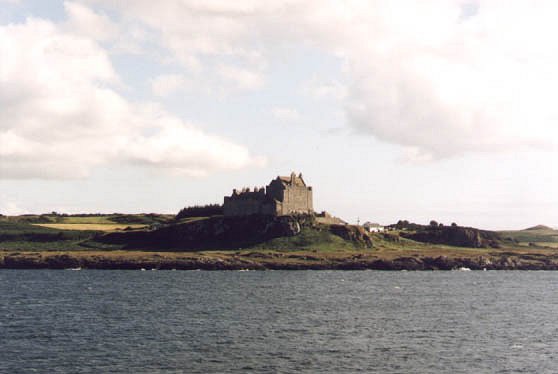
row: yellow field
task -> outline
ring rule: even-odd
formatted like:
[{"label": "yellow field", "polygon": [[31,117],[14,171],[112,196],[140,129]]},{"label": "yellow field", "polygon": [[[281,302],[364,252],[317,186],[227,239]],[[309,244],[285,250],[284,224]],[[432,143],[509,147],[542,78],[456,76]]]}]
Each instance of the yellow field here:
[{"label": "yellow field", "polygon": [[146,225],[136,224],[128,224],[106,223],[107,224],[99,223],[54,223],[50,224],[35,224],[36,226],[40,226],[49,228],[65,230],[83,230],[106,231],[113,231],[122,230],[128,227],[135,229],[142,228],[146,227]]}]

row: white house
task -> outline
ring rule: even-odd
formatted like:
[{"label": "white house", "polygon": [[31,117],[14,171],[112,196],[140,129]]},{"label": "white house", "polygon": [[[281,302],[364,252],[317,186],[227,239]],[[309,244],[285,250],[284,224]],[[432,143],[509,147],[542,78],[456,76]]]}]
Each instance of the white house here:
[{"label": "white house", "polygon": [[384,227],[377,223],[366,222],[362,225],[367,231],[372,232],[381,232],[385,231],[385,229]]}]

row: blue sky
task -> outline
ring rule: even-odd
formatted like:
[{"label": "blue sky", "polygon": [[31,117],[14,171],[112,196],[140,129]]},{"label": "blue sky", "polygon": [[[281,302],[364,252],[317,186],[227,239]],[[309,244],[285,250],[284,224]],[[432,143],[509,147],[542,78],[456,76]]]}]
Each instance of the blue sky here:
[{"label": "blue sky", "polygon": [[387,224],[402,219],[425,223],[431,220],[496,229],[525,227],[541,223],[558,227],[557,107],[555,103],[557,48],[551,37],[558,31],[552,16],[557,5],[547,1],[534,8],[529,2],[459,1],[293,1],[166,1],[158,4],[145,0],[124,4],[116,0],[50,1],[0,0],[0,193],[0,213],[13,214],[49,212],[175,212],[185,205],[220,202],[233,188],[266,185],[275,175],[302,172],[315,191],[315,206],[352,222],[370,220]]}]

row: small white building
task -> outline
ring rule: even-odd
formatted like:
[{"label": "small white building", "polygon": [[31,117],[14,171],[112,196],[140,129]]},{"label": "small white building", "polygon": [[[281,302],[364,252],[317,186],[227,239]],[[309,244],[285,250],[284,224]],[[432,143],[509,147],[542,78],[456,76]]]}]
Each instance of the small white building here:
[{"label": "small white building", "polygon": [[385,227],[377,223],[365,222],[362,226],[369,232],[381,232],[385,231]]}]

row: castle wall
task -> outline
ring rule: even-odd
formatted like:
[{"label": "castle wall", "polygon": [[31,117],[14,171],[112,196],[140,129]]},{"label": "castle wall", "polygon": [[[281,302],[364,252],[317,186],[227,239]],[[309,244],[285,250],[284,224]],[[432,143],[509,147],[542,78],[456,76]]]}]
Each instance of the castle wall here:
[{"label": "castle wall", "polygon": [[247,215],[260,214],[261,208],[261,201],[250,199],[230,199],[226,199],[223,206],[224,216],[238,216]]},{"label": "castle wall", "polygon": [[302,186],[287,186],[284,192],[284,197],[282,207],[282,214],[303,213],[309,213],[313,212],[313,206],[312,191],[310,187]]},{"label": "castle wall", "polygon": [[266,215],[276,215],[275,206],[270,202],[265,200],[265,196],[260,196],[256,195],[252,196],[248,195],[244,195],[228,197],[225,197],[223,207],[223,212],[225,216],[240,216],[261,214]]},{"label": "castle wall", "polygon": [[279,201],[283,201],[284,197],[284,187],[282,183],[277,179],[274,179],[266,188],[266,195],[271,199],[273,199]]},{"label": "castle wall", "polygon": [[239,193],[235,190],[232,196],[224,198],[224,203],[223,207],[225,216],[241,216],[258,214],[271,215],[285,215],[297,213],[313,213],[313,203],[312,188],[306,186],[301,175],[297,177],[294,173],[289,177],[279,177],[275,179],[266,187],[265,191],[262,189],[254,190],[254,192],[244,189]]}]

